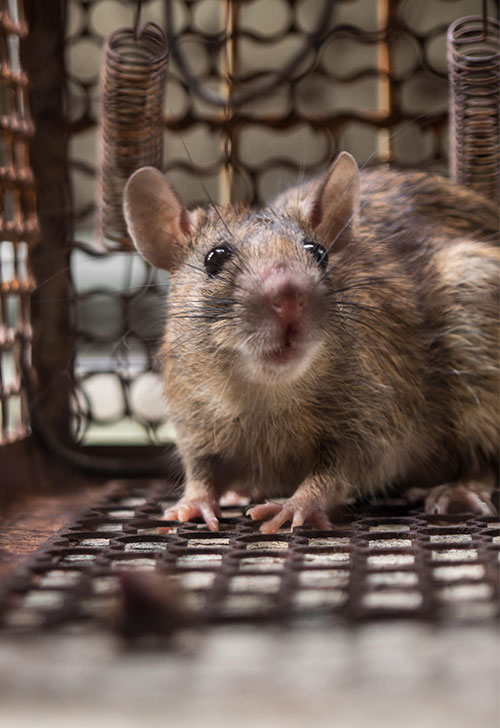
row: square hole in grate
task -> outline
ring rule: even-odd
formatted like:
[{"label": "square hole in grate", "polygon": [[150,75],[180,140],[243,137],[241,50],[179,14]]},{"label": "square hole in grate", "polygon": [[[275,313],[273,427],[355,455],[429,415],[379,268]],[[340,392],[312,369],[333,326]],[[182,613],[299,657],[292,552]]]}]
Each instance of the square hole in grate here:
[{"label": "square hole in grate", "polygon": [[78,546],[82,547],[97,548],[104,548],[109,545],[110,539],[108,538],[85,538],[77,542]]},{"label": "square hole in grate", "polygon": [[321,609],[338,607],[345,603],[347,599],[347,592],[341,589],[299,589],[293,596],[293,603],[296,609]]},{"label": "square hole in grate", "polygon": [[231,578],[229,584],[229,588],[231,592],[239,592],[243,591],[247,592],[274,593],[279,590],[281,582],[280,576],[276,575],[236,575]]},{"label": "square hole in grate", "polygon": [[273,608],[274,602],[270,596],[266,594],[236,594],[230,594],[224,598],[221,607],[221,611],[224,616],[247,618],[261,616]]},{"label": "square hole in grate", "polygon": [[64,591],[48,589],[44,590],[35,589],[25,594],[21,601],[20,605],[22,608],[45,609],[56,609],[60,607],[64,601],[65,595]]},{"label": "square hole in grate", "polygon": [[386,553],[388,554],[372,555],[368,555],[367,560],[367,565],[371,568],[375,569],[400,567],[412,565],[415,563],[415,557],[413,554],[397,553]]},{"label": "square hole in grate", "polygon": [[433,561],[472,561],[477,560],[478,556],[477,549],[445,549],[441,550],[432,550],[431,557]]},{"label": "square hole in grate", "polygon": [[416,586],[419,580],[418,573],[413,571],[389,571],[387,572],[380,572],[368,573],[366,579],[368,585],[372,587],[407,587]]},{"label": "square hole in grate", "polygon": [[327,565],[333,563],[344,563],[350,561],[350,552],[338,551],[336,552],[306,553],[303,554],[303,562],[307,565],[311,564],[318,565]]},{"label": "square hole in grate", "polygon": [[458,601],[481,600],[489,600],[493,595],[493,591],[491,585],[484,583],[474,583],[472,584],[458,584],[440,589],[437,593],[438,598],[444,601]]},{"label": "square hole in grate", "polygon": [[419,608],[423,602],[423,596],[419,591],[413,590],[406,590],[388,589],[385,590],[370,592],[363,595],[362,600],[362,605],[369,609],[411,610]]},{"label": "square hole in grate", "polygon": [[40,587],[48,588],[52,587],[56,588],[73,587],[81,578],[81,572],[79,571],[62,570],[54,569],[40,576],[36,581],[37,585]]},{"label": "square hole in grate", "polygon": [[239,571],[256,571],[281,570],[284,568],[285,558],[276,556],[264,555],[259,556],[255,555],[256,556],[251,556],[239,558]]},{"label": "square hole in grate", "polygon": [[410,526],[406,524],[400,523],[390,523],[380,523],[372,525],[368,528],[370,533],[389,532],[402,532],[402,533],[410,531]]},{"label": "square hole in grate", "polygon": [[183,568],[197,566],[219,566],[222,562],[222,554],[212,553],[190,553],[176,557],[176,566],[179,568]]},{"label": "square hole in grate", "polygon": [[349,545],[351,541],[350,537],[343,536],[341,537],[328,537],[321,538],[319,537],[311,538],[307,541],[309,546],[334,547],[340,547]]},{"label": "square hole in grate", "polygon": [[107,509],[108,516],[118,519],[126,519],[130,518],[134,516],[134,511],[127,509]]},{"label": "square hole in grate", "polygon": [[230,542],[229,537],[224,537],[216,538],[212,536],[207,538],[188,538],[188,547],[203,547],[207,548],[212,546],[216,547],[220,547],[229,546]]},{"label": "square hole in grate", "polygon": [[370,540],[368,543],[368,547],[371,549],[397,549],[410,548],[412,545],[412,541],[409,539],[396,539],[393,538],[389,539],[384,539]]},{"label": "square hole in grate", "polygon": [[172,578],[177,579],[183,588],[189,590],[194,590],[207,589],[211,587],[215,581],[216,573],[211,571],[188,571],[176,574]]},{"label": "square hole in grate", "polygon": [[124,549],[128,552],[132,551],[135,552],[156,552],[161,551],[165,549],[166,545],[165,541],[158,539],[160,540],[149,541],[143,540],[131,541],[125,544]]},{"label": "square hole in grate", "polygon": [[100,524],[96,525],[95,529],[97,532],[104,531],[114,532],[118,532],[122,531],[123,527],[122,523],[118,522],[119,523],[113,522],[107,522]]},{"label": "square hole in grate", "polygon": [[262,541],[250,541],[246,543],[246,550],[284,550],[288,549],[289,545],[288,540],[276,540]]},{"label": "square hole in grate", "polygon": [[96,559],[96,553],[70,553],[62,556],[59,563],[64,564],[68,563],[71,564],[80,563],[85,564],[89,564]]},{"label": "square hole in grate", "polygon": [[98,595],[113,594],[119,592],[120,588],[120,582],[118,577],[114,576],[101,576],[92,578],[91,590],[94,594]]},{"label": "square hole in grate", "polygon": [[350,572],[346,570],[338,569],[308,569],[299,572],[298,577],[298,582],[301,587],[343,587],[348,584]]},{"label": "square hole in grate", "polygon": [[132,497],[128,498],[121,499],[121,506],[128,508],[136,508],[145,505],[147,501],[147,499],[143,497]]},{"label": "square hole in grate", "polygon": [[472,543],[472,534],[455,533],[457,534],[430,534],[430,543],[441,543],[445,544],[464,543]]},{"label": "square hole in grate", "polygon": [[114,560],[111,564],[111,569],[122,570],[154,570],[156,567],[156,560],[151,558],[128,558],[126,559]]},{"label": "square hole in grate", "polygon": [[485,569],[483,565],[479,564],[463,564],[459,565],[434,567],[433,572],[435,579],[445,581],[453,581],[463,579],[482,579],[485,575]]}]

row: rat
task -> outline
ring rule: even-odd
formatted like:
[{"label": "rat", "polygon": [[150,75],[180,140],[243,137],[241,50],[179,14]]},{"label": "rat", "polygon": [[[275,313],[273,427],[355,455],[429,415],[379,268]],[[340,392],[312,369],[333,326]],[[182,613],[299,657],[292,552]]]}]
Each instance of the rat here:
[{"label": "rat", "polygon": [[221,496],[230,489],[259,503],[247,511],[265,533],[274,533],[286,523],[329,529],[331,509],[354,499],[400,489],[412,503],[422,499],[428,514],[468,509],[484,515],[495,513],[491,499],[499,456],[499,222],[496,204],[440,175],[380,166],[360,171],[353,157],[342,151],[323,175],[291,188],[259,210],[243,204],[187,209],[159,170],[142,167],[131,176],[124,191],[124,212],[131,238],[144,260],[171,273],[167,304],[168,318],[160,354],[166,394],[185,471],[184,496],[163,515],[168,520],[184,521],[200,517],[211,530],[217,530]]}]

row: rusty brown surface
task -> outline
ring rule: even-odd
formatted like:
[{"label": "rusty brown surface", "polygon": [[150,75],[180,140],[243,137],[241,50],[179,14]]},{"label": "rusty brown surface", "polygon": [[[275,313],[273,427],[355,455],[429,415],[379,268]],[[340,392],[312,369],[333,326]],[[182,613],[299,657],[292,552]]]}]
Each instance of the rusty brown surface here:
[{"label": "rusty brown surface", "polygon": [[19,564],[84,508],[89,507],[91,503],[103,495],[103,489],[99,485],[90,484],[85,487],[69,487],[66,492],[57,494],[33,495],[11,507],[7,513],[0,517],[0,581],[8,572]]}]

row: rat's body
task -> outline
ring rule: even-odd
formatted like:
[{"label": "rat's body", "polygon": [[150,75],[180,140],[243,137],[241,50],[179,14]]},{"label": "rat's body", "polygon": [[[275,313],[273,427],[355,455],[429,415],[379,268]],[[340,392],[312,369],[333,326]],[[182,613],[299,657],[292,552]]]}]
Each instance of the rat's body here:
[{"label": "rat's body", "polygon": [[[230,487],[253,498],[288,496],[286,504],[267,503],[251,510],[253,518],[275,517],[262,528],[272,532],[288,519],[297,525],[307,520],[327,528],[327,509],[358,495],[382,492],[392,485],[428,488],[427,509],[446,510],[455,499],[482,512],[491,512],[488,492],[498,455],[499,432],[498,401],[498,320],[499,280],[498,217],[493,204],[438,177],[380,169],[361,174],[361,207],[356,164],[343,154],[324,178],[290,190],[261,212],[241,207],[186,213],[170,187],[163,188],[163,217],[160,231],[150,230],[151,215],[161,215],[162,190],[158,173],[142,170],[129,183],[126,211],[130,229],[139,249],[151,262],[174,271],[169,296],[169,317],[162,351],[168,401],[186,471],[186,495],[166,516],[183,520],[200,514],[215,529],[218,497]],[[152,175],[153,192],[132,182],[142,174]],[[153,194],[154,205],[140,218]]]}]

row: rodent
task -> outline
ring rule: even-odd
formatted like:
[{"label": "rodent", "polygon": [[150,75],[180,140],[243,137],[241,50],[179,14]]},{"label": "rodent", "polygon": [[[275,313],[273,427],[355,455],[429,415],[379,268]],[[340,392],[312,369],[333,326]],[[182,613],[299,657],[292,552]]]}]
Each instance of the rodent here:
[{"label": "rodent", "polygon": [[128,181],[124,196],[124,212],[135,247],[148,262],[171,273],[166,330],[161,352],[166,393],[185,470],[185,494],[164,516],[174,521],[202,517],[211,530],[218,529],[219,497],[230,488],[255,500],[285,496],[285,503],[265,502],[250,509],[252,518],[264,521],[260,529],[271,534],[290,520],[293,528],[306,522],[327,530],[330,510],[352,498],[386,492],[392,486],[407,490],[409,499],[424,498],[427,513],[471,509],[483,514],[494,513],[491,498],[499,456],[499,219],[495,203],[438,175],[376,166],[360,173],[354,158],[342,151],[324,175],[289,190],[260,210],[241,205],[187,210],[161,173],[151,168],[138,169]]}]

